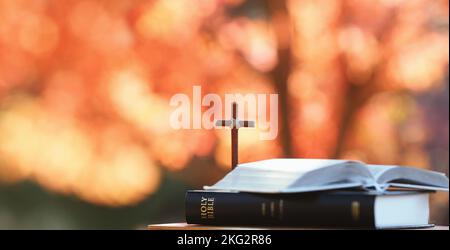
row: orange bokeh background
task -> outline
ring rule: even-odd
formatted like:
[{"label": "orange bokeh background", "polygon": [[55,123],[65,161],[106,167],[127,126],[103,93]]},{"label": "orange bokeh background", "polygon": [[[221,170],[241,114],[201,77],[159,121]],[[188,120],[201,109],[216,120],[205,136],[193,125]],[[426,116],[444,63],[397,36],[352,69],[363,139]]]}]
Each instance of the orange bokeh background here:
[{"label": "orange bokeh background", "polygon": [[[283,1],[199,0],[107,1],[1,0],[0,8],[0,182],[8,186],[28,179],[53,192],[75,196],[90,203],[109,206],[120,206],[137,204],[157,191],[164,175],[171,175],[196,187],[218,179],[228,169],[230,140],[227,130],[174,130],[167,124],[173,108],[169,106],[169,98],[178,92],[192,96],[192,85],[201,85],[203,93],[278,93],[280,101],[279,134],[275,141],[259,141],[258,130],[243,130],[240,134],[240,162],[277,157],[339,158],[357,159],[372,163],[410,165],[448,173],[448,104],[448,19],[448,1],[402,0]],[[447,208],[448,222],[448,194],[437,195],[434,202]],[[195,159],[208,159],[199,178]],[[447,107],[434,108],[432,101],[440,98]]]}]

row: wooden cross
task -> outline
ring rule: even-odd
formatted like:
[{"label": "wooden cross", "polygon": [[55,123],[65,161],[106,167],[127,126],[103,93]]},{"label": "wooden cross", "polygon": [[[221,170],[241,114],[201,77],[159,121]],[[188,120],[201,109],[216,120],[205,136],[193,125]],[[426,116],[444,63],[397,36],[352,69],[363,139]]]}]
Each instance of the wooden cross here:
[{"label": "wooden cross", "polygon": [[232,165],[232,169],[233,169],[237,166],[238,162],[238,129],[242,127],[255,127],[255,122],[253,121],[244,121],[246,120],[241,121],[238,119],[237,110],[237,103],[233,101],[232,108],[232,119],[230,120],[217,120],[215,123],[216,126],[223,126],[230,127],[231,129],[231,152],[232,160],[231,158]]}]

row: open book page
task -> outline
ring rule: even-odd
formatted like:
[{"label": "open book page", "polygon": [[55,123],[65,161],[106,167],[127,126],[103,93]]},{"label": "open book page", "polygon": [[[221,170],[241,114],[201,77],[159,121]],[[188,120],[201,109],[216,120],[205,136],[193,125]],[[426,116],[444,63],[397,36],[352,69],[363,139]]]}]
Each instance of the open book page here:
[{"label": "open book page", "polygon": [[221,180],[212,186],[206,186],[205,189],[235,190],[240,191],[272,193],[277,192],[302,192],[355,187],[363,187],[365,182],[374,182],[370,173],[366,168],[363,163],[353,161],[341,160],[307,159],[273,159],[263,161],[241,164],[228,174]]},{"label": "open book page", "polygon": [[367,167],[371,173],[375,180],[379,180],[380,176],[387,172],[387,171],[396,167],[397,166],[391,165],[382,165],[366,164]]},{"label": "open book page", "polygon": [[385,187],[385,189],[391,186],[406,188],[420,189],[431,190],[448,190],[449,181],[447,177],[443,173],[415,168],[409,167],[398,166],[380,165],[366,165],[371,172],[378,184]]},{"label": "open book page", "polygon": [[344,163],[351,162],[346,160],[324,159],[298,159],[282,158],[280,159],[272,159],[253,162],[240,164],[238,165],[239,169],[245,169],[254,170],[261,171],[259,170],[278,172],[295,173],[298,177],[308,172],[322,168],[336,165]]}]

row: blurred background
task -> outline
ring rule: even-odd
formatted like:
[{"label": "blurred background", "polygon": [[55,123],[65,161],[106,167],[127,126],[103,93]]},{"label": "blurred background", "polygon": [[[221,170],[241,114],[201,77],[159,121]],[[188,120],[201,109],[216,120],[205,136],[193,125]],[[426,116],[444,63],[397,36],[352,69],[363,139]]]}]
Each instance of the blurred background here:
[{"label": "blurred background", "polygon": [[[364,0],[320,1],[194,0],[97,0],[78,1],[72,0],[0,0],[0,228],[75,228],[142,228],[151,223],[184,221],[184,191],[216,182],[229,170],[230,148],[229,132],[225,130],[172,130],[168,123],[171,110],[168,99],[176,93],[192,94],[192,85],[201,85],[203,93],[279,93],[279,134],[275,141],[260,141],[258,130],[241,130],[240,135],[240,162],[279,157],[337,158],[356,159],[375,164],[402,164],[449,173],[449,84],[448,71],[449,49],[449,2],[445,0]],[[442,192],[432,195],[432,222],[448,225],[448,193]]]}]

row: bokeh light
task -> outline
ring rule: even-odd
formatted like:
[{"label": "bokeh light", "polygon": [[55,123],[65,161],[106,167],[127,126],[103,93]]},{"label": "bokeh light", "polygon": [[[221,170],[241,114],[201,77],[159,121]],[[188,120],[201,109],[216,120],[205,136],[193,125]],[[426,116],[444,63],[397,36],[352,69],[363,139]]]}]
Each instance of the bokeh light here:
[{"label": "bokeh light", "polygon": [[[0,8],[0,182],[4,185],[12,185],[25,181],[32,181],[52,192],[73,196],[93,204],[117,207],[137,204],[157,193],[166,175],[173,175],[180,180],[199,187],[208,184],[188,173],[200,159],[212,173],[205,178],[212,182],[227,171],[230,161],[230,139],[228,130],[173,130],[168,123],[173,108],[168,104],[172,95],[182,93],[192,96],[192,85],[202,86],[203,95],[214,92],[222,97],[227,93],[279,93],[279,136],[274,141],[259,141],[260,129],[242,129],[240,133],[240,158],[242,162],[278,157],[347,158],[375,163],[411,165],[448,173],[448,113],[441,102],[448,106],[448,1],[404,0],[346,0],[336,1],[318,0],[291,1],[198,0],[190,1],[174,0],[124,1],[116,0],[68,1],[46,0],[1,0]],[[432,201],[448,207],[448,200],[438,198]]]}]

